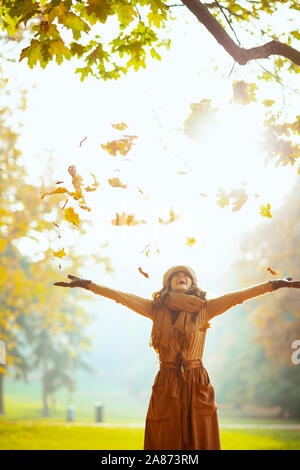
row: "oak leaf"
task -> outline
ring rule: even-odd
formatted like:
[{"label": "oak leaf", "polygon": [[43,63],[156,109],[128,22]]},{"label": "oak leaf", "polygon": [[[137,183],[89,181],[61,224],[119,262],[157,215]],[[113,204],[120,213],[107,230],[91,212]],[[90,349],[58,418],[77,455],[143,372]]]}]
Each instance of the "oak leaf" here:
[{"label": "oak leaf", "polygon": [[169,213],[170,215],[169,219],[165,221],[160,217],[158,219],[159,223],[166,224],[164,225],[169,224],[180,218],[180,215],[175,215],[175,214],[173,210],[174,209],[170,209]]},{"label": "oak leaf", "polygon": [[56,252],[53,252],[53,256],[58,258],[62,258],[67,254],[64,251],[64,247],[63,249]]},{"label": "oak leaf", "polygon": [[187,237],[187,240],[186,245],[190,247],[194,245],[196,243],[196,239],[193,237]]},{"label": "oak leaf", "polygon": [[79,216],[78,214],[74,212],[74,209],[70,207],[71,208],[65,209],[65,211],[64,216],[65,220],[69,222],[75,224],[73,225],[79,226]]},{"label": "oak leaf", "polygon": [[261,205],[260,208],[260,213],[262,216],[272,218],[272,216],[270,212],[270,209],[271,207],[269,203],[267,203],[267,206],[265,206]]},{"label": "oak leaf", "polygon": [[114,129],[122,131],[123,130],[124,130],[128,127],[124,122],[120,122],[122,123],[111,124]]},{"label": "oak leaf", "polygon": [[112,187],[116,187],[125,188],[123,189],[127,188],[127,185],[126,184],[122,184],[119,179],[118,177],[114,177],[116,178],[109,179],[108,182]]}]

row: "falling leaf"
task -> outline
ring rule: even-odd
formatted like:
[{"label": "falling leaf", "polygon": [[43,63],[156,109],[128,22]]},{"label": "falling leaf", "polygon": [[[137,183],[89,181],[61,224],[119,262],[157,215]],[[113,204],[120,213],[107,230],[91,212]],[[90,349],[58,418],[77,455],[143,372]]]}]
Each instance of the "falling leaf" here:
[{"label": "falling leaf", "polygon": [[58,188],[57,187],[54,191],[47,193],[46,193],[41,196],[41,198],[42,200],[45,196],[50,195],[57,194],[61,194],[65,193],[69,194],[69,192],[66,188],[62,187]]},{"label": "falling leaf", "polygon": [[262,205],[260,207],[260,213],[262,216],[272,218],[272,216],[270,212],[270,209],[271,207],[269,203],[268,202],[266,207]]},{"label": "falling leaf", "polygon": [[133,136],[125,135],[122,139],[111,141],[106,144],[101,144],[101,147],[109,153],[110,155],[115,156],[119,153],[123,156],[126,156],[134,144],[133,140],[138,138],[138,136]]},{"label": "falling leaf", "polygon": [[74,211],[72,207],[71,207],[67,209],[66,208],[64,216],[65,220],[69,222],[75,224],[73,225],[79,226],[79,215],[76,213]]},{"label": "falling leaf", "polygon": [[269,267],[268,266],[267,271],[269,271],[272,275],[276,275],[278,274],[274,271]]},{"label": "falling leaf", "polygon": [[59,225],[57,223],[53,222],[53,226],[54,225],[59,228]]},{"label": "falling leaf", "polygon": [[220,198],[217,200],[217,204],[222,208],[223,208],[227,205],[229,205],[229,198],[226,194],[225,190],[221,188],[218,191],[217,197]]},{"label": "falling leaf", "polygon": [[81,147],[83,142],[86,140],[87,140],[87,135],[85,138],[80,141],[79,147]]},{"label": "falling leaf", "polygon": [[96,191],[96,190],[99,185],[99,184],[94,174],[91,173],[92,178],[93,176],[94,182],[92,185],[92,187],[89,186],[84,188],[85,190],[85,191],[89,192]]},{"label": "falling leaf", "polygon": [[114,129],[122,131],[123,130],[125,130],[128,126],[123,122],[115,124],[111,124]]},{"label": "falling leaf", "polygon": [[267,107],[271,107],[275,102],[274,100],[266,99],[262,102],[263,105]]},{"label": "falling leaf", "polygon": [[181,171],[177,173],[180,175],[187,175],[188,173],[184,171]]},{"label": "falling leaf", "polygon": [[170,218],[169,219],[165,221],[161,218],[159,217],[158,219],[159,223],[165,224],[169,224],[180,218],[180,215],[175,215],[174,211],[172,210],[174,209],[170,209],[169,214],[170,214]]},{"label": "falling leaf", "polygon": [[112,223],[112,225],[119,226],[123,225],[134,226],[140,224],[146,224],[146,221],[144,220],[135,220],[135,216],[132,214],[127,215],[124,211],[120,216],[117,212],[116,215],[116,219],[111,221]]},{"label": "falling leaf", "polygon": [[232,101],[245,105],[256,101],[255,90],[259,89],[255,83],[248,83],[242,80],[243,81],[234,81],[232,85],[233,87],[233,96]]},{"label": "falling leaf", "polygon": [[84,210],[86,210],[90,212],[91,210],[88,206],[80,205],[79,206],[80,208]]},{"label": "falling leaf", "polygon": [[253,195],[254,197],[259,198],[260,197],[258,193],[254,193]]},{"label": "falling leaf", "polygon": [[53,252],[53,256],[58,258],[62,258],[67,254],[64,251],[64,247],[62,250],[55,252]]},{"label": "falling leaf", "polygon": [[201,193],[203,192],[199,193],[200,196],[204,197],[208,197],[209,196],[205,193]]},{"label": "falling leaf", "polygon": [[187,240],[186,245],[190,247],[194,245],[196,242],[195,238],[187,237]]},{"label": "falling leaf", "polygon": [[138,268],[139,271],[144,277],[149,278],[149,275],[143,271],[141,267]]},{"label": "falling leaf", "polygon": [[159,253],[159,249],[156,247],[151,247],[151,244],[147,244],[141,252],[141,254],[145,253],[145,254],[148,258],[153,251],[155,251],[158,255]]},{"label": "falling leaf", "polygon": [[61,184],[65,182],[62,181],[57,181],[56,184]]},{"label": "falling leaf", "polygon": [[76,166],[72,165],[68,167],[68,171],[71,176],[74,177],[76,176]]},{"label": "falling leaf", "polygon": [[235,189],[234,191],[233,189],[229,195],[229,196],[235,199],[232,209],[233,212],[236,211],[240,210],[243,205],[245,204],[248,199],[248,195],[247,195],[245,190],[243,189]]},{"label": "falling leaf", "polygon": [[119,178],[114,177],[116,178],[109,179],[108,182],[112,187],[114,187],[125,188],[123,189],[127,188],[127,185],[121,183],[119,179]]}]

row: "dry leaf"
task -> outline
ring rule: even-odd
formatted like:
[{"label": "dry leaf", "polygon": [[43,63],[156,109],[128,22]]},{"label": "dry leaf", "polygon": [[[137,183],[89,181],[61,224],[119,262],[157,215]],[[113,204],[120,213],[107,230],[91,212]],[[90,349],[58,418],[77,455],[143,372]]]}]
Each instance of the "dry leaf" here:
[{"label": "dry leaf", "polygon": [[262,205],[260,207],[260,213],[262,216],[272,218],[272,216],[270,212],[270,207],[271,207],[269,203],[268,202],[266,207]]},{"label": "dry leaf", "polygon": [[78,214],[74,212],[73,208],[69,207],[71,208],[66,209],[65,212],[64,216],[65,220],[69,222],[75,224],[73,225],[79,226],[79,216]]},{"label": "dry leaf", "polygon": [[62,250],[55,252],[53,252],[53,256],[58,258],[62,258],[67,254],[64,252],[64,248],[62,248]]},{"label": "dry leaf", "polygon": [[149,278],[149,275],[147,273],[143,272],[142,268],[140,266],[138,269],[139,271],[144,277]]},{"label": "dry leaf", "polygon": [[121,183],[118,177],[114,177],[116,178],[108,179],[108,183],[113,187],[127,188],[127,185]]},{"label": "dry leaf", "polygon": [[60,194],[66,193],[69,194],[69,192],[66,188],[62,187],[58,187],[60,188],[56,188],[54,191],[47,193],[46,193],[41,196],[41,200],[42,199],[47,195]]},{"label": "dry leaf", "polygon": [[187,237],[187,240],[186,245],[190,247],[194,245],[196,242],[195,238]]},{"label": "dry leaf", "polygon": [[125,130],[128,126],[123,122],[115,124],[111,124],[112,127],[117,130]]},{"label": "dry leaf", "polygon": [[174,211],[172,210],[174,209],[170,209],[169,214],[170,214],[170,218],[168,220],[164,221],[163,220],[163,219],[159,217],[158,219],[159,223],[166,224],[168,224],[174,222],[174,221],[179,219],[180,217],[180,215],[175,215]]}]

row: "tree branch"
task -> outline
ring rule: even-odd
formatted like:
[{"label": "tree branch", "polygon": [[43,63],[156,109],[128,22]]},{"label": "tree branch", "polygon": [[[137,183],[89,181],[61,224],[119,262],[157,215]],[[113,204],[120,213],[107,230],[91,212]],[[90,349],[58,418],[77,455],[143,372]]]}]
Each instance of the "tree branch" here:
[{"label": "tree branch", "polygon": [[248,49],[243,48],[236,44],[217,20],[212,16],[207,7],[198,0],[181,0],[186,6],[198,19],[232,57],[237,62],[241,65],[245,65],[250,61],[256,59],[268,58],[271,55],[277,55],[285,57],[300,67],[300,52],[288,45],[280,43],[279,41],[273,40],[261,46],[255,47]]}]

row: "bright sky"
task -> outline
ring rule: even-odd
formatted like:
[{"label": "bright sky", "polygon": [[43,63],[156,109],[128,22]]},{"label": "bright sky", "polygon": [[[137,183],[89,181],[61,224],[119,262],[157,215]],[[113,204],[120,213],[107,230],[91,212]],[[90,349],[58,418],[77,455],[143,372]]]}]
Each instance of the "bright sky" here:
[{"label": "bright sky", "polygon": [[[255,63],[244,68],[236,65],[229,77],[233,62],[215,41],[191,16],[176,12],[181,19],[171,22],[168,32],[163,33],[172,39],[171,49],[162,53],[162,62],[148,60],[148,68],[116,81],[103,82],[92,78],[80,82],[74,62],[58,66],[52,63],[44,70],[37,68],[30,70],[24,62],[10,66],[16,81],[29,89],[26,112],[20,143],[32,182],[39,183],[41,178],[47,177],[47,165],[50,154],[55,167],[55,173],[49,182],[63,181],[70,184],[67,166],[74,165],[87,184],[93,183],[89,173],[94,173],[100,184],[97,192],[88,194],[87,204],[92,208],[91,214],[81,214],[91,218],[93,224],[85,237],[62,230],[62,240],[54,239],[50,246],[55,250],[68,246],[74,242],[80,252],[109,256],[116,273],[107,276],[101,265],[82,274],[100,283],[142,295],[149,295],[160,287],[163,272],[174,264],[187,264],[194,268],[198,275],[200,284],[213,296],[223,291],[214,285],[221,270],[226,271],[239,254],[238,241],[242,234],[260,224],[270,224],[273,220],[259,216],[260,205],[271,203],[271,214],[278,208],[292,188],[298,174],[295,167],[275,167],[275,161],[264,166],[264,157],[258,148],[265,110],[260,104],[263,99],[277,99],[279,111],[284,107],[287,117],[295,118],[300,104],[299,96],[286,88],[282,99],[283,88],[274,82],[259,85],[258,102],[244,107],[230,104],[233,79],[252,82],[259,66]],[[183,124],[190,112],[190,103],[198,103],[204,98],[212,100],[212,105],[219,108],[219,119],[217,127],[211,128],[200,144],[196,144],[183,134]],[[125,158],[109,156],[99,145],[123,135],[110,125],[122,121],[128,124],[125,134],[138,135],[136,146]],[[239,212],[232,212],[231,205],[221,209],[216,202],[217,189],[245,188],[250,198]],[[113,227],[110,220],[123,211],[135,214],[136,219],[145,219],[149,223],[135,227]],[[170,225],[162,225],[157,222],[157,217],[168,219],[171,207],[181,218]],[[117,176],[129,189],[111,188],[106,181]],[[152,248],[151,256],[147,257],[141,252],[149,242]],[[191,247],[184,245],[188,237],[195,237],[197,243]],[[35,252],[35,247],[24,243],[23,248],[27,254]],[[139,265],[151,278],[145,279],[138,271]],[[63,260],[62,271],[58,271],[58,281],[66,274]],[[296,85],[289,76],[286,83],[295,89]],[[212,70],[216,65],[220,66],[212,77]],[[186,171],[188,175],[179,175],[178,171]],[[143,190],[145,198],[139,193],[137,187]],[[78,143],[86,137],[85,141],[80,148]],[[108,239],[109,243],[106,248],[101,247]],[[207,193],[206,198],[198,193]]]}]

